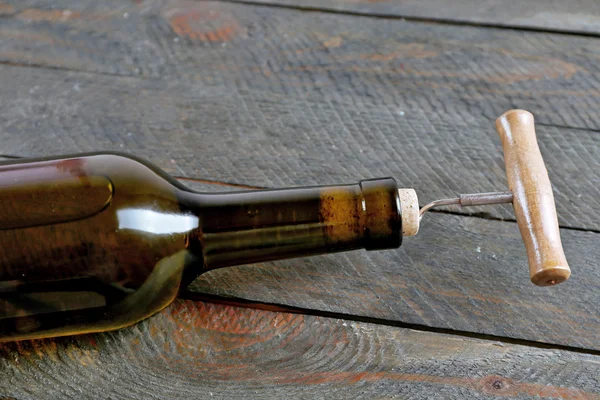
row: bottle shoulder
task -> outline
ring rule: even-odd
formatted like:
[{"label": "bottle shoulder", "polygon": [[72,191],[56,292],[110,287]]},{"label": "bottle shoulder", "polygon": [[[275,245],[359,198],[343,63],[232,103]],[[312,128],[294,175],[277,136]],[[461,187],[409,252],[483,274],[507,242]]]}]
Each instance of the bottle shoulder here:
[{"label": "bottle shoulder", "polygon": [[172,214],[181,212],[181,194],[186,190],[184,186],[152,163],[137,157],[123,153],[113,152],[96,152],[70,155],[19,160],[0,164],[0,206],[4,211],[0,217],[1,226],[6,229],[66,222],[90,217],[109,208],[112,213],[127,210],[141,210]]},{"label": "bottle shoulder", "polygon": [[33,169],[35,173],[40,173],[43,169],[47,176],[54,168],[58,171],[67,172],[73,175],[82,176],[98,174],[110,175],[115,177],[128,176],[145,181],[153,180],[157,183],[164,181],[179,190],[191,191],[184,185],[178,181],[158,166],[146,159],[129,153],[116,151],[96,151],[90,152],[45,156],[8,160],[0,162],[0,171]]}]

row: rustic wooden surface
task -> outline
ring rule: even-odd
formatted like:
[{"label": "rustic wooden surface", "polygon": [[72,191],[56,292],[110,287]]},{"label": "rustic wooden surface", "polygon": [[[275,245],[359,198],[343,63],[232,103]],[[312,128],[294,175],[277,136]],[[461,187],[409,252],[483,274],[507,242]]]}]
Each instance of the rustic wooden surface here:
[{"label": "rustic wooden surface", "polygon": [[95,398],[165,398],[178,399],[201,398],[317,398],[322,399],[377,398],[484,398],[498,396],[507,398],[596,399],[600,369],[597,356],[431,333],[342,320],[181,300],[149,320],[113,334],[87,335],[64,339],[33,341],[0,346],[0,380],[9,384],[3,389],[5,397],[18,399]]},{"label": "rustic wooden surface", "polygon": [[[487,398],[495,395],[519,398],[600,398],[599,366],[600,358],[600,274],[596,268],[600,223],[599,65],[600,43],[591,36],[490,28],[501,23],[541,31],[564,30],[596,34],[597,4],[580,0],[576,9],[557,3],[534,2],[523,14],[514,2],[501,9],[495,1],[476,9],[467,1],[458,1],[455,8],[437,6],[435,2],[319,2],[321,10],[303,11],[296,8],[315,5],[306,0],[277,1],[273,6],[182,0],[131,1],[0,1],[0,155],[30,156],[106,149],[128,151],[150,159],[174,175],[205,181],[183,181],[196,189],[212,191],[243,187],[274,187],[349,182],[388,174],[417,190],[423,202],[461,192],[503,190],[506,186],[501,146],[492,121],[507,108],[528,108],[537,118],[539,141],[554,187],[565,252],[574,273],[570,281],[556,288],[537,288],[529,283],[524,248],[510,207],[484,207],[427,215],[418,237],[407,239],[400,251],[359,252],[224,269],[200,277],[175,305],[136,327],[113,333],[5,345],[0,348],[0,397],[27,399],[67,397],[94,398],[278,398],[284,394],[297,398],[432,398]],[[248,299],[253,309],[213,304],[227,298]],[[412,8],[418,18],[453,20],[436,24],[399,19]],[[392,18],[351,15],[346,12],[389,14]]]}]

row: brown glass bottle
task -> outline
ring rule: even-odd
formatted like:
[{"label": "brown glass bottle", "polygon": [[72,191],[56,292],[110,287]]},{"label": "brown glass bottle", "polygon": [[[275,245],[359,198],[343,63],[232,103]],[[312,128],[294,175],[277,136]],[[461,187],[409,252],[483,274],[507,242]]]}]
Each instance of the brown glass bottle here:
[{"label": "brown glass bottle", "polygon": [[193,192],[150,163],[123,154],[95,153],[0,164],[0,341],[17,340],[112,330],[130,325],[151,315],[169,304],[179,291],[201,273],[217,268],[256,262],[363,248],[370,249],[396,248],[401,244],[401,223],[400,206],[396,184],[392,178],[364,181],[354,185],[333,186],[211,194]]}]

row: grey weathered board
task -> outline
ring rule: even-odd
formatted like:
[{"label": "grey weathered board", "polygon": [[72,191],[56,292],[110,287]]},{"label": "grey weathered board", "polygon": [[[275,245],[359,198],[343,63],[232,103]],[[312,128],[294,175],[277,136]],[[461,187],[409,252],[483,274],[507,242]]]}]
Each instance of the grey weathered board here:
[{"label": "grey weathered board", "polygon": [[133,327],[112,333],[33,341],[0,345],[0,397],[22,400],[53,400],[59,398],[95,399],[249,399],[299,398],[310,399],[381,399],[396,398],[429,399],[435,398],[454,399],[508,398],[525,399],[537,398],[590,400],[600,398],[600,357],[552,349],[545,349],[326,318],[178,300],[163,312]]},{"label": "grey weathered board", "polygon": [[512,28],[530,30],[551,31],[592,35],[600,35],[600,3],[594,0],[526,0],[455,0],[451,1],[439,0],[278,0],[230,0],[234,2],[294,7],[307,10],[356,13],[378,17],[403,18],[450,23]]},{"label": "grey weathered board", "polygon": [[579,128],[600,129],[598,81],[600,46],[595,38],[473,27],[466,27],[297,11],[256,6],[214,2],[173,0],[162,2],[144,2],[128,11],[107,7],[93,11],[77,11],[78,1],[60,0],[52,11],[30,8],[4,17],[0,26],[0,61],[111,74],[222,84],[233,89],[259,90],[290,95],[316,94],[324,98],[361,98],[374,106],[392,106],[399,102],[412,107],[404,111],[423,108],[457,113],[460,117],[483,115],[492,120],[508,108],[517,106],[533,110],[541,123]]},{"label": "grey weathered board", "polygon": [[[598,160],[599,96],[597,81],[600,47],[596,39],[489,29],[402,22],[210,2],[142,3],[139,12],[118,10],[74,11],[62,17],[70,2],[62,1],[64,8],[44,12],[25,9],[3,19],[0,28],[0,61],[137,77],[126,81],[91,75],[45,75],[39,79],[56,79],[52,84],[9,85],[26,104],[10,104],[12,116],[38,101],[64,118],[66,114],[44,99],[58,96],[81,112],[72,116],[90,129],[112,131],[103,140],[112,148],[122,137],[125,125],[130,132],[150,118],[153,136],[166,138],[179,131],[179,139],[166,148],[195,167],[196,176],[264,186],[310,183],[327,179],[357,179],[365,175],[392,174],[405,184],[418,188],[424,201],[464,192],[500,190],[506,187],[499,142],[492,121],[506,109],[517,107],[532,110],[540,124],[540,139],[555,187],[561,226],[600,230]],[[229,167],[208,172],[196,166],[224,157],[221,151],[201,160],[191,154],[189,140],[203,140],[196,147],[223,146]],[[75,91],[88,81],[105,92],[109,102],[97,95]],[[513,218],[507,207],[485,207],[492,217]],[[19,72],[23,77],[9,79],[29,80],[34,73]],[[81,96],[94,110],[82,111]],[[95,113],[101,127],[90,126],[94,117],[85,113]],[[62,125],[74,135],[78,126]],[[233,155],[236,146],[251,146]],[[121,118],[111,126],[106,119]],[[39,143],[40,149],[54,150]]]}]

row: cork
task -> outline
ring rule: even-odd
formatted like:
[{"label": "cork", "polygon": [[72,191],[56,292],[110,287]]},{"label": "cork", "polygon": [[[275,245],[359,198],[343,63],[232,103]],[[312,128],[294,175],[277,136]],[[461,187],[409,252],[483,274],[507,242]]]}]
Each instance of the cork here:
[{"label": "cork", "polygon": [[413,236],[417,234],[419,229],[419,221],[420,223],[418,196],[413,188],[402,188],[398,190],[401,205],[402,225],[402,236]]}]

